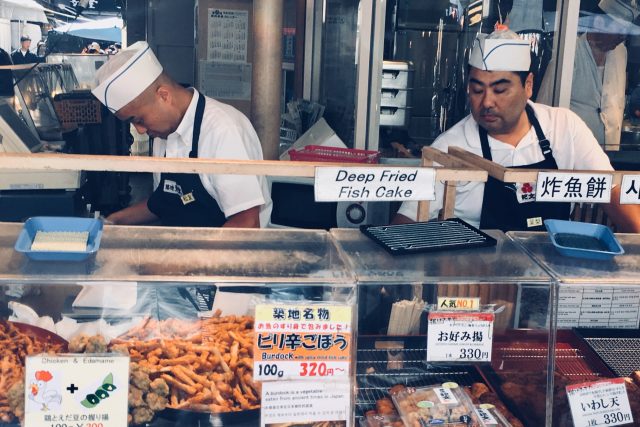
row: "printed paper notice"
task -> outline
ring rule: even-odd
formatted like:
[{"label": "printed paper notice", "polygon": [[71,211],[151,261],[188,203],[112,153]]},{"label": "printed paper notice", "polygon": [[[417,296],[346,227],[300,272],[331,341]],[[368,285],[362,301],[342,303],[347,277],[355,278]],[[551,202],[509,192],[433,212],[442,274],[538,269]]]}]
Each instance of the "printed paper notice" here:
[{"label": "printed paper notice", "polygon": [[350,406],[352,389],[349,379],[321,381],[290,381],[266,382],[262,384],[261,427],[275,427],[295,425],[304,427],[308,426],[321,425],[329,427],[349,427],[352,412]]},{"label": "printed paper notice", "polygon": [[59,426],[84,426],[120,427],[127,425],[129,373],[129,357],[118,355],[63,355],[55,356],[41,355],[27,357],[25,379],[25,423],[26,427]]},{"label": "printed paper notice", "polygon": [[427,347],[427,361],[460,362],[484,362],[491,361],[493,332],[493,324],[496,316],[492,313],[437,312],[433,311],[428,314]]},{"label": "printed paper notice", "polygon": [[210,61],[237,63],[247,63],[247,58],[248,32],[249,28],[248,10],[233,10],[210,8],[208,20],[208,34],[207,57]]},{"label": "printed paper notice", "polygon": [[348,377],[351,362],[352,310],[351,306],[325,305],[283,305],[256,305],[254,357],[254,379],[261,381],[298,378]]},{"label": "printed paper notice", "polygon": [[634,422],[629,402],[624,377],[607,380],[571,385],[566,387],[567,395],[569,400],[574,427],[609,426],[625,425]]},{"label": "printed paper notice", "polygon": [[351,167],[317,167],[315,173],[315,183],[314,187],[315,200],[320,202],[337,201],[376,201],[435,200],[435,170],[430,168],[407,168],[403,169],[391,168]]},{"label": "printed paper notice", "polygon": [[640,204],[640,175],[627,175],[623,176],[621,193],[620,200],[620,204]]},{"label": "printed paper notice", "polygon": [[235,100],[244,100],[249,101],[251,98],[252,64],[247,64],[221,63],[201,60],[199,64],[199,85],[198,89],[207,96],[218,99]]},{"label": "printed paper notice", "polygon": [[581,173],[539,172],[536,189],[536,201],[541,202],[577,202],[600,203],[610,203],[613,176],[610,174],[587,174]]}]

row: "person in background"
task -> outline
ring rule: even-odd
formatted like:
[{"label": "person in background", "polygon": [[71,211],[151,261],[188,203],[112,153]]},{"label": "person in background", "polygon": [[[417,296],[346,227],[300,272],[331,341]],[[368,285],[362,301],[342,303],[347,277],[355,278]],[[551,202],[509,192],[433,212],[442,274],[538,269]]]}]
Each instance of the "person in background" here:
[{"label": "person in background", "polygon": [[37,44],[37,48],[36,53],[39,59],[40,60],[44,60],[44,58],[46,55],[46,43],[43,41],[39,41]]},{"label": "person in background", "polygon": [[[167,75],[147,43],[138,42],[114,56],[99,69],[97,75],[99,84],[92,92],[103,104],[121,120],[129,121],[139,133],[154,138],[153,153],[154,157],[181,158],[209,158],[251,160],[259,160],[263,158],[260,142],[250,122],[241,112],[230,106],[206,97],[193,88],[184,88]],[[268,224],[271,211],[271,200],[265,176],[163,173],[154,175],[155,190],[149,199],[109,215],[106,220],[122,225],[150,223],[159,220],[166,226],[217,227],[259,227]]]},{"label": "person in background", "polygon": [[[470,55],[468,92],[471,114],[437,138],[432,146],[444,152],[451,146],[459,147],[506,167],[533,169],[599,170],[612,171],[611,163],[584,122],[572,111],[531,102],[534,75],[530,72],[531,60],[530,44],[509,30],[499,30],[488,36],[481,34],[475,41]],[[473,225],[484,229],[519,230],[541,230],[544,219],[569,219],[571,205],[567,203],[535,202],[535,183],[505,184],[489,176],[487,183],[475,182],[457,185],[454,215]],[[620,189],[618,185],[612,189],[611,203],[603,205],[606,213],[621,232],[640,232],[640,205],[619,205]],[[397,224],[415,221],[417,217],[417,202],[404,202],[393,222]],[[435,218],[442,206],[444,185],[439,182],[436,186],[436,200],[430,203],[429,217]]]},{"label": "person in background", "polygon": [[[640,27],[633,24],[640,12],[636,3],[630,0],[602,0],[597,4],[601,12],[581,18],[579,27],[585,32],[578,37],[576,48],[570,104],[570,109],[583,119],[601,146],[608,150],[618,151],[624,115],[627,57],[627,50],[624,44],[627,36],[633,34],[640,34]],[[545,73],[536,101],[542,103],[552,105],[554,60],[546,68],[552,72]]]},{"label": "person in background", "polygon": [[[8,69],[0,69],[0,99],[4,97],[12,97],[15,95],[13,85],[13,75],[12,70]],[[0,49],[0,66],[8,66],[13,65],[11,58],[8,52],[1,48]]]},{"label": "person in background", "polygon": [[31,39],[28,35],[24,35],[20,37],[21,48],[17,49],[10,55],[14,65],[31,64],[39,62],[39,58],[36,55],[29,51],[31,43]]},{"label": "person in background", "polygon": [[91,54],[104,54],[104,50],[102,50],[101,46],[96,42],[92,42],[88,47],[88,53]]}]

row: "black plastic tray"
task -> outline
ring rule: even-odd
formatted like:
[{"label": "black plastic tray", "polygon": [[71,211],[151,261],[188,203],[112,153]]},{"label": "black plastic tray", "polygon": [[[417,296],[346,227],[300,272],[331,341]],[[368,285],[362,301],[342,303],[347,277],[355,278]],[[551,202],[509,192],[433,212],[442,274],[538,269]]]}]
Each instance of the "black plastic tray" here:
[{"label": "black plastic tray", "polygon": [[636,329],[605,329],[575,328],[574,331],[600,358],[615,375],[619,377],[628,377],[635,371],[640,369],[640,330]]},{"label": "black plastic tray", "polygon": [[462,220],[458,218],[452,218],[442,221],[435,221],[383,226],[361,226],[359,230],[393,255],[409,254],[447,250],[465,249],[491,246],[495,246],[498,241]]}]

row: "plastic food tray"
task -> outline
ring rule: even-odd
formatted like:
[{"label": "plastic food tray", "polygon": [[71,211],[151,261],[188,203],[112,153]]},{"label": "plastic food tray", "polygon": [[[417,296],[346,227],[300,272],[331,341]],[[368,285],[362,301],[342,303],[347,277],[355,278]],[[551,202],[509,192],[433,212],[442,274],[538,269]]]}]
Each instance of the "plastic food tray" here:
[{"label": "plastic food tray", "polygon": [[571,221],[555,220],[544,220],[544,222],[552,243],[561,254],[566,256],[596,260],[609,260],[616,256],[624,253],[623,249],[610,229],[603,225]]},{"label": "plastic food tray", "polygon": [[[103,226],[102,222],[96,219],[68,217],[32,217],[25,222],[16,242],[15,246],[15,250],[22,253],[30,259],[38,261],[82,261],[98,251],[102,234]],[[39,231],[52,232],[56,231],[61,232],[88,232],[89,234],[87,247],[86,251],[76,252],[36,251],[31,250],[31,246],[36,234]]]},{"label": "plastic food tray", "polygon": [[442,221],[434,221],[385,226],[360,226],[361,231],[393,255],[407,254],[445,250],[462,249],[491,246],[496,245],[496,240],[460,219],[452,218]]},{"label": "plastic food tray", "polygon": [[335,147],[329,147],[314,145],[309,145],[299,149],[292,149],[288,152],[292,161],[307,161],[330,162],[338,162],[361,163],[374,164],[378,163],[381,152],[369,150],[364,150]]}]

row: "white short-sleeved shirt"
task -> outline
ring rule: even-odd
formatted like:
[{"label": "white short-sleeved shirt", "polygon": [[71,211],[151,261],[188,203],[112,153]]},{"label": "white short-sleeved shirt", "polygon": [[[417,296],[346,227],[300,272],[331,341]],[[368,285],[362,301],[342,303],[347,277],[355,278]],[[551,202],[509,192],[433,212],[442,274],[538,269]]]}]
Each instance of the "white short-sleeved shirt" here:
[{"label": "white short-sleeved shirt", "polygon": [[[198,149],[198,158],[207,158],[245,160],[263,160],[263,154],[258,137],[249,120],[239,111],[233,107],[205,96],[206,101],[201,128]],[[266,178],[262,176],[249,175],[199,174],[204,189],[217,201],[226,218],[256,206],[260,206],[260,223],[263,228],[269,223],[272,207],[272,203]],[[194,122],[199,93],[193,88],[194,93],[190,104],[176,131],[168,136],[167,139],[155,138],[153,145],[153,155],[157,157],[178,158],[188,158],[191,150]],[[154,173],[154,188],[158,187],[160,180],[160,173]]]},{"label": "white short-sleeved shirt", "polygon": [[[573,112],[564,108],[549,107],[543,104],[528,102],[533,108],[544,134],[550,142],[554,157],[559,169],[578,170],[613,170],[610,161],[584,122]],[[493,161],[505,167],[520,166],[536,163],[544,160],[533,126],[515,147],[488,136]],[[459,147],[482,157],[482,152],[477,123],[470,114],[436,139],[432,146],[444,152],[451,146]],[[484,183],[473,182],[471,183],[459,183],[456,192],[456,201],[454,215],[479,228],[484,190]],[[437,182],[436,187],[436,200],[430,203],[429,218],[435,218],[442,207],[444,184]],[[414,220],[417,219],[417,202],[404,202],[398,213]]]}]

